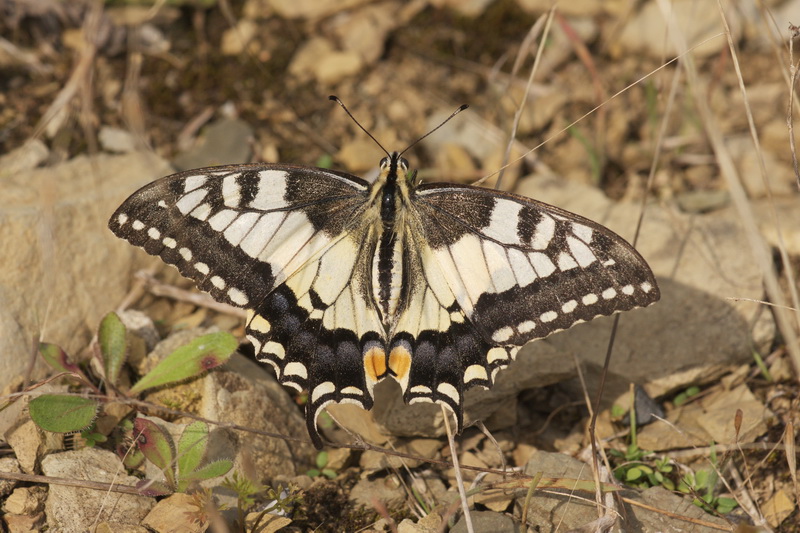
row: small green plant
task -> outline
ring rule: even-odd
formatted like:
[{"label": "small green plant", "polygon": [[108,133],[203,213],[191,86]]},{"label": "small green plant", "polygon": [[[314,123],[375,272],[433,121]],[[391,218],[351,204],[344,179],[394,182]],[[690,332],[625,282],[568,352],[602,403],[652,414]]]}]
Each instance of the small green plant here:
[{"label": "small green plant", "polygon": [[294,508],[302,503],[302,493],[299,488],[291,484],[284,488],[280,485],[276,488],[265,486],[235,471],[230,477],[225,479],[221,486],[237,494],[237,506],[239,517],[238,524],[244,524],[246,514],[255,504],[260,495],[267,503],[263,507],[261,515],[254,520],[252,526],[247,531],[258,531],[257,526],[266,514],[280,515],[284,516],[292,514]]},{"label": "small green plant", "polygon": [[693,397],[700,393],[700,388],[696,386],[690,386],[682,392],[676,395],[674,399],[673,398],[673,403],[676,407],[684,404],[690,400]]},{"label": "small green plant", "polygon": [[712,442],[710,460],[712,464],[712,468],[706,469],[701,469],[694,472],[687,472],[681,479],[678,485],[677,490],[683,493],[695,495],[693,503],[698,506],[709,512],[716,512],[723,515],[731,512],[738,504],[735,499],[726,497],[720,497],[715,495],[715,490],[719,477],[717,473],[718,469],[718,463],[714,444]]},{"label": "small green plant", "polygon": [[228,458],[212,461],[207,460],[209,433],[207,424],[199,421],[194,422],[185,427],[176,446],[168,433],[152,421],[144,418],[138,418],[133,423],[135,440],[137,447],[148,461],[152,463],[164,474],[165,482],[154,480],[142,480],[137,485],[147,495],[161,495],[176,492],[185,492],[191,487],[202,481],[225,475],[231,470],[233,463]]},{"label": "small green plant", "polygon": [[[46,394],[33,398],[29,403],[30,417],[42,430],[58,433],[79,433],[89,447],[108,442],[108,435],[98,432],[95,422],[105,403],[136,397],[145,390],[179,383],[225,363],[239,346],[234,336],[226,332],[211,333],[200,337],[170,353],[149,372],[131,386],[127,386],[129,379],[123,379],[128,353],[127,329],[115,313],[109,313],[102,320],[98,330],[98,352],[103,376],[99,379],[80,365],[75,364],[61,348],[53,344],[41,343],[39,349],[42,358],[59,373],[56,377],[68,377],[74,379],[73,394]],[[162,494],[185,491],[196,482],[223,475],[232,467],[230,460],[206,462],[208,431],[206,424],[197,422],[188,426],[175,447],[168,435],[154,423],[138,417],[132,423],[130,415],[119,421],[113,434],[116,438],[111,447],[116,449],[128,469],[136,469],[147,459],[164,471],[165,482],[146,481],[144,491],[154,494]],[[121,442],[125,435],[133,435],[136,446]]]},{"label": "small green plant", "polygon": [[307,471],[307,475],[311,477],[325,476],[330,479],[333,479],[338,475],[334,470],[327,467],[329,460],[328,452],[324,451],[321,451],[317,454],[315,463],[316,467]]},{"label": "small green plant", "polygon": [[108,395],[101,390],[103,384],[97,383],[79,366],[71,362],[69,356],[59,347],[53,344],[41,343],[39,349],[41,356],[51,368],[77,381],[78,387],[88,391],[92,395],[45,394],[32,399],[29,404],[30,417],[42,430],[58,433],[81,433],[91,445],[102,442],[102,436],[93,433],[93,424],[104,401],[108,401],[110,396],[134,397],[147,389],[181,382],[226,362],[239,345],[234,336],[226,332],[211,333],[198,338],[168,355],[154,368],[126,391],[121,389],[121,375],[127,356],[127,332],[124,325],[115,313],[110,313],[102,319],[98,332],[99,353],[102,363],[104,382]]},{"label": "small green plant", "polygon": [[[667,457],[650,459],[655,456],[653,452],[644,450],[638,447],[636,414],[635,409],[635,396],[631,394],[632,404],[629,412],[630,426],[630,442],[625,451],[610,450],[609,454],[622,460],[624,462],[613,470],[615,477],[629,485],[644,489],[655,486],[662,486],[670,491],[675,490],[675,484],[669,476],[674,468]],[[619,416],[624,415],[624,410],[618,406],[613,406],[617,409],[612,408],[612,414]]]}]

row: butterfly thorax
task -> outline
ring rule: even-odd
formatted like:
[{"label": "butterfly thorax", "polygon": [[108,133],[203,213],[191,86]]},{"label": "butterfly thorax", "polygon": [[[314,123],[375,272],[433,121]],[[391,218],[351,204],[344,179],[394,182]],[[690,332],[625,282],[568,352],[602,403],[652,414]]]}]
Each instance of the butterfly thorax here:
[{"label": "butterfly thorax", "polygon": [[409,197],[409,187],[406,178],[408,164],[396,152],[381,161],[381,173],[373,185],[375,198],[380,200],[380,223],[375,232],[378,236],[377,251],[374,255],[372,267],[372,296],[381,314],[382,322],[388,331],[398,315],[403,288],[407,285],[407,272],[404,259],[404,221],[405,205]]}]

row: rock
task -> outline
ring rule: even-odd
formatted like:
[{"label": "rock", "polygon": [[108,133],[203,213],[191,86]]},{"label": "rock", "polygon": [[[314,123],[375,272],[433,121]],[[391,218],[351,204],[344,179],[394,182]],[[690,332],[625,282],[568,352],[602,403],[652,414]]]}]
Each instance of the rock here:
[{"label": "rock", "polygon": [[[691,0],[675,0],[669,4],[669,13],[664,15],[658,2],[647,2],[642,4],[638,12],[627,19],[617,39],[608,50],[617,58],[625,54],[635,53],[639,54],[646,53],[659,60],[665,57],[673,57],[680,53],[670,35],[671,28],[680,28],[681,34],[678,38],[684,40],[695,56],[706,57],[719,53],[723,48],[727,49],[727,41],[721,33],[724,29],[721,24],[718,9],[699,9],[696,3]],[[741,34],[741,20],[736,10],[727,9],[725,14],[732,33],[732,39],[736,42]],[[665,21],[668,15],[670,19],[670,25]],[[655,36],[668,36],[663,38]]]},{"label": "rock", "polygon": [[253,129],[244,121],[236,118],[222,118],[205,127],[201,138],[193,147],[178,155],[172,162],[177,171],[203,167],[231,164],[240,164],[249,162],[252,152]]},{"label": "rock", "polygon": [[[609,5],[615,2],[604,2],[600,0],[578,0],[576,1],[566,2],[563,6],[559,4],[558,9],[559,13],[566,15],[583,16],[588,17],[601,15],[604,11],[609,10]],[[551,9],[553,5],[549,0],[515,0],[522,10],[532,14],[540,15],[545,13]]]},{"label": "rock", "polygon": [[268,6],[280,16],[286,18],[303,18],[312,19],[321,18],[337,12],[347,10],[362,4],[364,0],[267,0]]},{"label": "rock", "polygon": [[357,53],[365,65],[373,64],[384,54],[384,45],[388,35],[404,21],[405,17],[396,16],[402,5],[400,2],[384,2],[379,4],[364,6],[349,13],[344,12],[334,18],[331,24],[331,28],[341,44],[344,51]]},{"label": "rock", "polygon": [[[597,510],[594,501],[594,495],[583,492],[578,493],[583,498],[573,498],[569,491],[564,493],[536,490],[531,498],[528,510],[528,527],[543,532],[556,531],[556,525],[559,531],[571,531],[597,519]],[[564,454],[535,451],[523,469],[525,474],[531,476],[541,473],[546,477],[563,479],[593,481],[592,467],[574,458]]]},{"label": "rock", "polygon": [[127,153],[134,152],[138,147],[138,143],[130,132],[119,128],[108,126],[104,126],[99,130],[98,139],[102,147],[105,151],[117,153]]},{"label": "rock", "polygon": [[255,512],[247,514],[245,518],[245,523],[247,527],[247,531],[251,531],[254,533],[277,533],[292,523],[291,518],[270,513]]},{"label": "rock", "polygon": [[100,522],[94,530],[93,533],[151,533],[151,530],[143,526],[124,524],[124,525],[106,522]]},{"label": "rock", "polygon": [[708,191],[700,190],[693,190],[684,192],[676,196],[675,201],[683,212],[688,213],[705,213],[722,208],[730,204],[730,193],[725,190]]},{"label": "rock", "polygon": [[[760,152],[756,151],[750,134],[728,137],[725,143],[729,150],[749,198],[753,199],[768,197],[767,185],[772,196],[792,196],[797,190],[794,173],[790,163],[779,160],[773,151],[762,148]],[[762,176],[761,165],[763,160],[766,176]]]},{"label": "rock", "polygon": [[204,533],[210,524],[205,510],[198,506],[198,498],[185,493],[175,493],[157,503],[142,521],[142,525],[150,528],[159,533]]},{"label": "rock", "polygon": [[362,505],[370,509],[375,508],[375,501],[381,502],[388,510],[398,509],[404,505],[406,498],[405,490],[394,475],[390,475],[386,477],[379,477],[375,479],[366,478],[360,479],[352,489],[349,496],[350,500],[354,501],[358,505]]},{"label": "rock", "polygon": [[203,391],[199,414],[206,418],[244,426],[253,430],[278,435],[285,435],[295,440],[289,441],[255,433],[237,431],[232,433],[238,452],[235,462],[239,471],[245,467],[254,468],[261,478],[270,480],[277,476],[293,476],[310,468],[315,454],[309,440],[304,417],[288,393],[264,367],[238,354],[234,354],[227,364],[209,373],[203,380]]},{"label": "rock", "polygon": [[492,0],[431,0],[429,3],[439,9],[450,9],[455,11],[464,17],[470,17],[472,18],[480,16],[492,2]]},{"label": "rock", "polygon": [[27,474],[37,474],[40,458],[46,453],[61,448],[63,437],[62,435],[42,431],[27,415],[23,413],[15,426],[5,432],[4,437],[9,446],[13,449],[20,468]]},{"label": "rock", "polygon": [[[0,472],[11,473],[22,473],[19,462],[15,457],[4,457],[0,459]],[[14,489],[18,482],[18,481],[10,479],[0,478],[0,499],[11,493]]]},{"label": "rock", "polygon": [[341,162],[342,166],[352,172],[364,171],[375,168],[383,156],[379,147],[370,139],[366,139],[359,137],[349,141],[345,141],[336,155],[336,159]]},{"label": "rock", "polygon": [[[660,487],[654,487],[640,493],[627,490],[622,493],[626,499],[636,501],[638,505],[625,504],[625,509],[620,511],[629,521],[617,522],[617,531],[675,531],[699,533],[710,533],[718,529],[694,525],[678,518],[672,519],[657,510],[666,510],[673,516],[687,517],[723,527],[728,523],[724,520],[708,514],[693,504],[691,498],[678,496]],[[577,490],[578,497],[568,491],[550,491],[536,490],[533,494],[528,512],[528,526],[542,532],[571,531],[591,523],[598,518],[593,494]],[[566,455],[539,451],[534,453],[525,468],[525,474],[532,476],[541,472],[547,477],[555,477],[568,484],[573,480],[584,480],[589,481],[593,480],[592,466]]]},{"label": "rock", "polygon": [[[622,522],[622,531],[629,530],[632,526],[641,531],[653,531],[699,533],[717,533],[722,529],[730,528],[730,522],[721,517],[713,516],[692,503],[692,498],[679,496],[661,487],[653,487],[633,496],[633,499],[641,504],[636,506],[627,504],[625,509],[627,516],[631,517],[628,522]],[[685,520],[668,518],[657,510],[666,510],[673,516],[685,517],[709,525],[707,526],[691,523]]]},{"label": "rock", "polygon": [[[519,526],[509,514],[489,511],[473,511],[469,514],[474,531],[501,533],[520,533],[521,530]],[[468,530],[466,522],[466,517],[462,515],[451,530],[451,533],[466,533]]]},{"label": "rock", "polygon": [[8,513],[19,515],[33,515],[42,511],[44,507],[44,501],[47,491],[45,487],[22,487],[14,490],[8,497],[3,505],[3,510]]},{"label": "rock", "polygon": [[49,151],[46,145],[40,139],[34,139],[0,157],[0,178],[4,179],[7,176],[11,176],[18,173],[28,171],[42,164],[48,157]]},{"label": "rock", "polygon": [[[138,525],[154,505],[154,501],[147,497],[54,484],[50,484],[46,504],[47,523],[51,530],[63,533],[84,533],[101,520],[116,524]],[[124,474],[124,467],[118,457],[111,452],[94,448],[87,448],[76,451],[70,451],[48,455],[42,461],[42,472],[48,476],[134,486],[139,479]]]},{"label": "rock", "polygon": [[[309,468],[314,454],[308,438],[304,417],[286,391],[264,367],[235,352],[226,364],[211,371],[204,376],[179,384],[157,390],[146,397],[148,401],[168,405],[172,408],[197,414],[209,420],[214,420],[249,428],[257,432],[288,436],[302,441],[290,443],[278,438],[272,438],[258,434],[221,428],[210,428],[217,436],[218,447],[225,457],[233,458],[237,469],[254,469],[260,479],[270,480],[278,476],[290,477]],[[173,350],[212,330],[199,328],[175,333],[160,343],[147,358],[149,362],[138,370],[145,373]],[[171,431],[176,439],[181,434],[180,424]],[[158,423],[169,429],[169,424],[157,419]]]},{"label": "rock", "polygon": [[[130,280],[134,248],[114,237],[107,227],[108,218],[121,201],[143,184],[169,172],[166,162],[151,154],[134,153],[121,156],[80,157],[56,166],[3,175],[3,193],[0,197],[0,232],[4,237],[0,263],[16,267],[0,270],[0,350],[4,355],[0,360],[0,391],[16,376],[24,374],[30,362],[31,338],[56,343],[73,356],[88,344],[102,316],[122,300]],[[36,380],[44,374],[46,365],[38,364],[29,378]]]},{"label": "rock", "polygon": [[770,246],[775,249],[785,248],[787,253],[791,256],[800,256],[800,212],[797,208],[797,201],[793,198],[784,198],[786,199],[760,200],[752,203],[760,231],[764,236]]},{"label": "rock", "polygon": [[[362,453],[359,464],[363,471],[371,472],[388,469],[392,469],[415,468],[421,465],[423,461],[390,455],[377,451],[367,450]],[[392,444],[397,451],[428,459],[436,457],[443,444],[439,439],[395,439]]]},{"label": "rock", "polygon": [[763,512],[769,526],[773,528],[779,527],[785,519],[789,517],[795,509],[795,504],[792,495],[786,490],[780,487],[763,505]]},{"label": "rock", "polygon": [[[653,423],[639,430],[638,445],[643,449],[657,451],[708,445],[712,442],[730,442],[751,443],[767,431],[767,420],[774,415],[750,391],[746,385],[742,384],[730,391],[722,390],[687,405],[673,409],[667,416],[667,423]],[[743,415],[740,431],[736,434],[734,424],[737,409],[741,410]]]},{"label": "rock", "polygon": [[124,311],[117,313],[120,319],[125,326],[128,333],[136,336],[143,340],[148,351],[152,351],[161,339],[158,331],[151,317],[140,311],[129,309]]},{"label": "rock", "polygon": [[324,85],[334,85],[343,79],[360,71],[363,65],[363,61],[357,52],[337,50],[331,42],[322,37],[313,37],[299,48],[292,59],[288,72],[302,82],[313,79]]},{"label": "rock", "polygon": [[35,515],[16,515],[8,513],[3,515],[2,519],[6,526],[8,533],[37,533],[42,531],[45,524],[45,518],[44,513],[39,513]]},{"label": "rock", "polygon": [[259,29],[255,21],[245,18],[239,20],[235,27],[227,29],[222,36],[220,46],[223,55],[234,56],[242,54],[251,42],[255,43],[254,39]]}]

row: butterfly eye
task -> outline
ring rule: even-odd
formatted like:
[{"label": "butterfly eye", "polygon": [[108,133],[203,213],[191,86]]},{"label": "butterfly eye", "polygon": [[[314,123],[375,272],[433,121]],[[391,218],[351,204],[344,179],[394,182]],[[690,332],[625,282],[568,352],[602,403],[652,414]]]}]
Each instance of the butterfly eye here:
[{"label": "butterfly eye", "polygon": [[390,159],[388,157],[384,157],[380,162],[380,167],[383,168],[387,167],[390,163]]},{"label": "butterfly eye", "polygon": [[399,161],[399,165],[402,169],[404,173],[405,172],[408,170],[409,165],[407,160],[403,158],[400,158]]}]

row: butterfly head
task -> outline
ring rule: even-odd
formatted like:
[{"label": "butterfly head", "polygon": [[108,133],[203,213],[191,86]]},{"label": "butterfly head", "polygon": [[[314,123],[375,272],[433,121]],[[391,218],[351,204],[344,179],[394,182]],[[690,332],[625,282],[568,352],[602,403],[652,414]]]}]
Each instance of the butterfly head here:
[{"label": "butterfly head", "polygon": [[408,183],[413,183],[416,176],[416,170],[413,171],[409,170],[409,162],[397,152],[393,152],[390,156],[385,157],[381,160],[380,165],[381,174],[386,176],[386,182],[397,182],[399,177],[404,177]]}]

